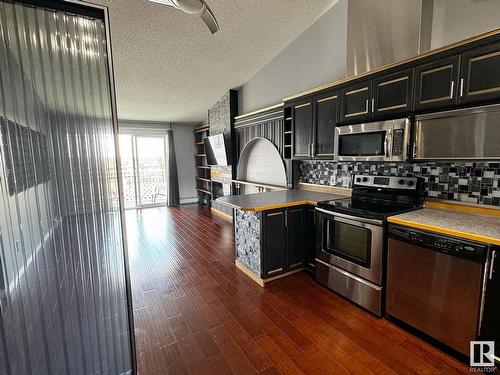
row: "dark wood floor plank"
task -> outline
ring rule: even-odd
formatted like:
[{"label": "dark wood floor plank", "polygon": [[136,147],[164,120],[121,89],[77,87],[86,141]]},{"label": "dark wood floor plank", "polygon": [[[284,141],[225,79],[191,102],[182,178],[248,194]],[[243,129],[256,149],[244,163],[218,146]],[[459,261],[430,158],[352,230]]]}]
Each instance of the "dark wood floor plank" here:
[{"label": "dark wood floor plank", "polygon": [[234,373],[243,375],[250,374],[256,374],[258,373],[244,353],[228,332],[222,325],[211,329],[210,331],[212,334],[216,343],[221,349],[226,360]]},{"label": "dark wood floor plank", "polygon": [[195,206],[184,206],[180,208],[155,208],[127,212],[127,222],[139,375],[174,374],[224,374],[259,373],[268,375],[301,373],[358,374],[469,373],[468,367],[384,319],[378,319],[349,302],[315,283],[309,275],[300,273],[271,283],[263,289],[234,266],[234,231],[231,223]]}]

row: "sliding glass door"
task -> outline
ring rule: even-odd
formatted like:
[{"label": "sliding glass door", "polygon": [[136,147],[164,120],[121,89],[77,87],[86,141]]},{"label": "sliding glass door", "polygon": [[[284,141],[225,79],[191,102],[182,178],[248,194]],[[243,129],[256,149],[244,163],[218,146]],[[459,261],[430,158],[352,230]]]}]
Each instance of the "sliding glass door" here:
[{"label": "sliding glass door", "polygon": [[124,183],[124,198],[126,208],[139,208],[163,205],[166,203],[166,188],[167,184],[166,173],[166,140],[164,136],[120,134],[120,149],[122,170],[121,170]]}]

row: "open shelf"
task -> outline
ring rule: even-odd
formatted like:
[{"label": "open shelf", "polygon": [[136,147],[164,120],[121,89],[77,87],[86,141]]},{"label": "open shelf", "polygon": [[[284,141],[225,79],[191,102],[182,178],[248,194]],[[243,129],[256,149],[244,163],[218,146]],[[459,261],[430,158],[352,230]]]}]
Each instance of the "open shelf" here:
[{"label": "open shelf", "polygon": [[203,140],[209,135],[209,125],[203,125],[193,130],[195,151],[194,155],[196,172],[195,177],[195,184],[198,195],[198,204],[210,206],[212,192],[211,173],[211,168],[206,163],[206,154]]}]

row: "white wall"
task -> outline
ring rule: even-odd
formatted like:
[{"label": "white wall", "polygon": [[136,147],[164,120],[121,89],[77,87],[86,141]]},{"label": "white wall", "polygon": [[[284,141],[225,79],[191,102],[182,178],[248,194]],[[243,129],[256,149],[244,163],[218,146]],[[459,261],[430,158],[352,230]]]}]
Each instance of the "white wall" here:
[{"label": "white wall", "polygon": [[348,0],[340,0],[308,29],[283,50],[267,65],[262,69],[249,81],[239,89],[239,114],[245,113],[281,102],[284,97],[345,77],[345,71],[347,36],[347,8]]}]

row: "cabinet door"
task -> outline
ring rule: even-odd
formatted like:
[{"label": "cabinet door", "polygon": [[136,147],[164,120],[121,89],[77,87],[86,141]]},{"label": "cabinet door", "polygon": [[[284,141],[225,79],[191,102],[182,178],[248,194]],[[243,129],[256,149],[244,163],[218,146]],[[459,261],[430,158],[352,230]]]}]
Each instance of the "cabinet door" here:
[{"label": "cabinet door", "polygon": [[305,237],[304,235],[305,241],[304,247],[305,255],[305,263],[308,268],[313,269],[315,268],[316,246],[316,229],[315,212],[315,208],[308,205],[305,209],[305,227],[304,225]]},{"label": "cabinet door", "polygon": [[421,110],[442,108],[456,104],[458,100],[458,84],[459,56],[453,56],[448,58],[420,66],[415,69],[415,103],[414,105],[415,111]]},{"label": "cabinet door", "polygon": [[287,209],[286,227],[287,233],[287,270],[292,270],[299,267],[302,267],[304,263],[304,208],[301,206]]},{"label": "cabinet door", "polygon": [[380,116],[392,114],[402,114],[411,111],[412,107],[413,69],[409,69],[399,72],[383,76],[373,80],[373,87],[374,93],[372,105],[373,116]]},{"label": "cabinet door", "polygon": [[359,120],[369,119],[371,116],[371,106],[370,104],[372,96],[372,90],[371,81],[367,81],[341,89],[341,122],[347,123],[348,122],[353,122]]},{"label": "cabinet door", "polygon": [[334,132],[338,119],[338,92],[334,91],[315,98],[315,117],[314,121],[315,125],[313,144],[313,152],[315,157],[320,158],[332,158],[334,155]]},{"label": "cabinet door", "polygon": [[293,110],[293,158],[300,159],[309,158],[311,155],[311,142],[313,123],[313,108],[312,101],[311,99],[298,103],[294,105]]},{"label": "cabinet door", "polygon": [[[498,297],[500,294],[500,248],[492,248],[491,253],[491,261],[490,268],[487,273],[487,280],[485,302],[483,320],[481,328],[481,334],[480,336],[481,340],[500,342],[500,324],[498,318],[500,315],[500,302]],[[495,347],[495,355],[500,359],[500,349],[497,344]]]},{"label": "cabinet door", "polygon": [[286,210],[282,209],[278,210],[263,211],[263,248],[262,250],[263,256],[262,278],[272,277],[284,272],[286,265],[286,235],[285,230]]},{"label": "cabinet door", "polygon": [[500,98],[500,43],[496,43],[491,45],[474,49],[463,53],[462,56],[461,72],[460,99],[460,103],[470,103],[486,101],[491,101]]}]

